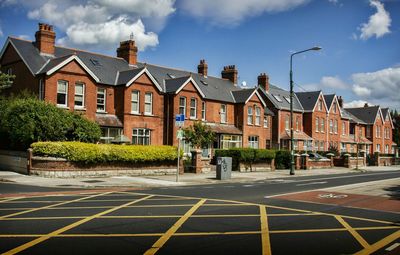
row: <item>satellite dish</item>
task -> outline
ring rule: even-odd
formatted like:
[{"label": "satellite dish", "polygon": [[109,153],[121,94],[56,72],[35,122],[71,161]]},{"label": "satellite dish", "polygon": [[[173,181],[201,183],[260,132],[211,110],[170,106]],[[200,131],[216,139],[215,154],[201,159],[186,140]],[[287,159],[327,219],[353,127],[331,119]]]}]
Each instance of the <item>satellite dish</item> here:
[{"label": "satellite dish", "polygon": [[242,81],[241,85],[243,86],[241,87],[246,87],[247,85],[246,81]]}]

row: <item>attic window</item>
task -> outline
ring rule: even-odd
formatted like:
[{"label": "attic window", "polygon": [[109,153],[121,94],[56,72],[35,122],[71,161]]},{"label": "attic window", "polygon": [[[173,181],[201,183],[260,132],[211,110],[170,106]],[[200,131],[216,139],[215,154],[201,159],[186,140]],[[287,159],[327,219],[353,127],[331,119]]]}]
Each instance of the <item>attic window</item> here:
[{"label": "attic window", "polygon": [[96,59],[90,59],[90,60],[94,66],[102,66],[100,62]]},{"label": "attic window", "polygon": [[273,95],[273,96],[278,102],[282,102],[282,99],[277,95]]},{"label": "attic window", "polygon": [[290,98],[288,97],[284,97],[287,102],[290,103]]},{"label": "attic window", "polygon": [[201,80],[201,81],[204,85],[208,85],[208,84],[205,80]]},{"label": "attic window", "polygon": [[168,76],[173,79],[177,77],[176,76],[170,73],[168,73]]}]

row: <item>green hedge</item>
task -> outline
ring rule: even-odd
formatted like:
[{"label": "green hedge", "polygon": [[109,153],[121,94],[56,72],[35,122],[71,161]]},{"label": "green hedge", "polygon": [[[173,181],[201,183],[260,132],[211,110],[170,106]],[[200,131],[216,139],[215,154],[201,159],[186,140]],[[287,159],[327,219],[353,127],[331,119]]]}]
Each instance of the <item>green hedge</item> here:
[{"label": "green hedge", "polygon": [[73,162],[89,164],[92,163],[120,162],[140,163],[169,162],[176,161],[177,157],[177,151],[176,147],[170,146],[151,146],[129,145],[97,144],[95,144],[76,142],[36,142],[31,145],[33,151],[33,155],[38,156],[58,157],[66,159]]},{"label": "green hedge", "polygon": [[244,148],[233,148],[231,149],[216,149],[215,152],[215,157],[232,157],[232,170],[238,170],[239,168],[239,164],[242,163],[250,164],[260,162],[270,161],[270,160],[275,158],[275,151],[273,150],[262,149]]},{"label": "green hedge", "polygon": [[286,169],[290,168],[291,156],[290,151],[286,150],[278,150],[280,151],[276,151],[275,162],[276,169]]}]

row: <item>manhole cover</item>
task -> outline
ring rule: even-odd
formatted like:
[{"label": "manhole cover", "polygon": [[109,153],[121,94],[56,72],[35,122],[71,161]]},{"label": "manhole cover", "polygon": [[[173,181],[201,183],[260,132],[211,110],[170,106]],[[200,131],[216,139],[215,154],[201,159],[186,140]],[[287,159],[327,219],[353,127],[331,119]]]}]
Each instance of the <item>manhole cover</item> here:
[{"label": "manhole cover", "polygon": [[337,199],[344,198],[348,197],[348,195],[342,194],[335,194],[329,193],[327,194],[319,194],[318,197],[321,198],[328,198]]},{"label": "manhole cover", "polygon": [[85,180],[87,181],[83,181],[81,182],[90,183],[100,183],[105,181],[95,180]]}]

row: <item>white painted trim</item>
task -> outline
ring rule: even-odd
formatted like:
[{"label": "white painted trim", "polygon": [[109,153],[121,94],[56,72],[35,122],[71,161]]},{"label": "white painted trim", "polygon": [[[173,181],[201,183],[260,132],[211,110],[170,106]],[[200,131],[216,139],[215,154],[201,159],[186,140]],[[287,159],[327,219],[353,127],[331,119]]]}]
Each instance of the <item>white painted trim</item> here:
[{"label": "white painted trim", "polygon": [[379,105],[378,112],[378,113],[375,117],[375,119],[373,125],[377,124],[376,123],[378,114],[381,116],[382,122],[384,126],[385,120],[385,118],[383,118],[383,114],[382,114],[380,106]]},{"label": "white painted trim", "polygon": [[[316,107],[317,107],[319,99],[322,97],[322,100],[325,107],[327,113],[329,113],[330,109],[330,106],[328,110],[328,108],[324,97],[322,93],[322,92],[321,90],[318,96],[317,101],[316,101],[312,111],[310,112],[314,112]],[[334,95],[334,99],[336,96],[337,95]],[[333,103],[333,100],[332,101]]]},{"label": "white painted trim", "polygon": [[264,107],[266,107],[266,103],[265,102],[260,95],[257,90],[257,89],[258,88],[254,89],[253,93],[249,96],[245,102],[245,104],[247,104],[253,95],[256,94],[262,103]]},{"label": "white painted trim", "polygon": [[191,81],[195,87],[204,99],[205,98],[206,98],[204,94],[201,90],[198,85],[194,80],[192,77],[189,77],[175,93],[176,94],[177,94]]},{"label": "white painted trim", "polygon": [[78,56],[74,55],[71,56],[59,64],[48,71],[47,70],[46,75],[50,75],[52,74],[63,67],[69,63],[74,60],[78,62],[78,63],[96,82],[99,82],[100,80],[86,65],[82,62]]},{"label": "white painted trim", "polygon": [[143,74],[146,73],[155,86],[157,87],[160,92],[162,92],[163,91],[161,86],[160,85],[156,80],[151,74],[145,66],[142,71],[141,71],[136,75],[129,81],[127,82],[126,87],[129,87],[135,81]]}]

